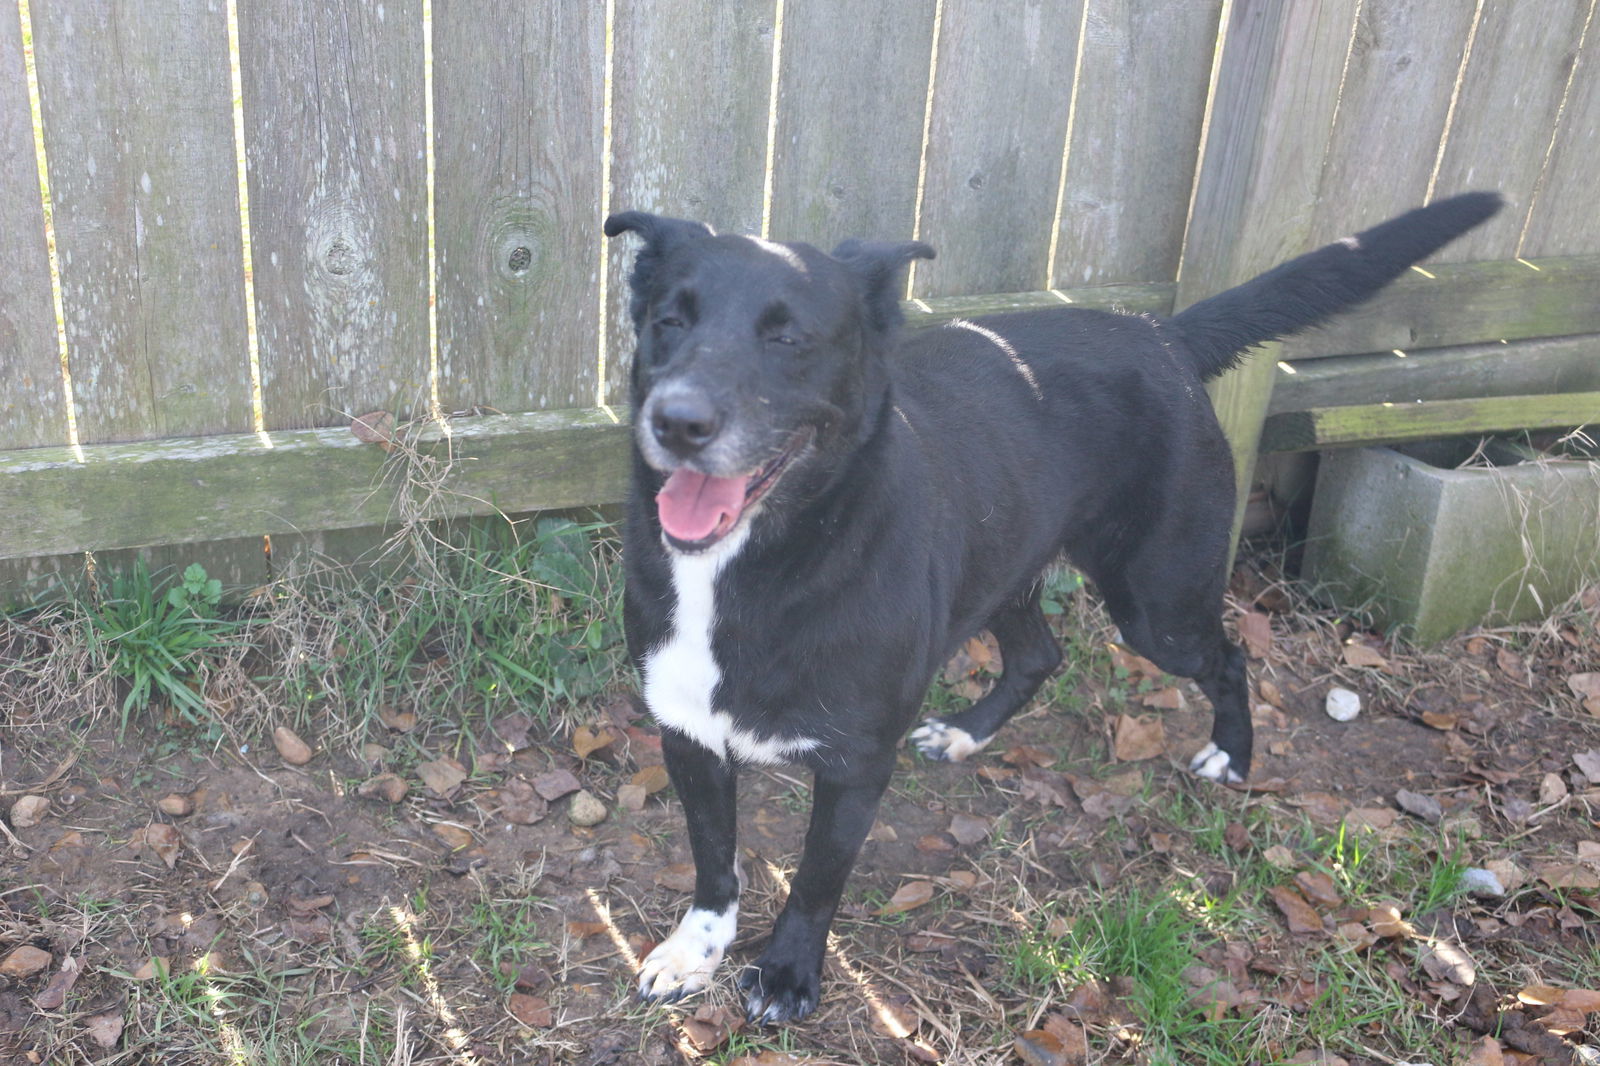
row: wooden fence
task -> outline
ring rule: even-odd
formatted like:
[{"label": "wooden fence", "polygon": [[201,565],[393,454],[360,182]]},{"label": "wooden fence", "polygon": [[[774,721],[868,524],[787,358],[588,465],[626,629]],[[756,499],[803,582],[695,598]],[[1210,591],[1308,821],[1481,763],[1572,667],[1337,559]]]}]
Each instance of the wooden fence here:
[{"label": "wooden fence", "polygon": [[[1444,257],[1385,301],[1337,328],[1254,360],[1215,393],[1247,478],[1266,417],[1341,392],[1360,401],[1600,389],[1598,344],[1600,279],[1600,32],[1593,0],[893,0],[850,5],[782,0],[126,0],[24,0],[0,25],[0,585],[16,591],[95,552],[141,549],[163,562],[202,556],[235,583],[264,576],[263,534],[281,551],[390,518],[380,452],[345,429],[353,412],[447,415],[431,436],[459,457],[448,482],[459,514],[614,501],[622,486],[627,351],[622,294],[632,246],[600,235],[606,211],[638,207],[827,247],[846,236],[928,239],[941,255],[915,270],[909,307],[914,324],[1004,307],[1069,302],[1167,313],[1296,253],[1431,198],[1475,187],[1501,189],[1510,207]],[[1400,349],[1409,357],[1400,379],[1389,355],[1343,374],[1299,373],[1319,356]]]}]

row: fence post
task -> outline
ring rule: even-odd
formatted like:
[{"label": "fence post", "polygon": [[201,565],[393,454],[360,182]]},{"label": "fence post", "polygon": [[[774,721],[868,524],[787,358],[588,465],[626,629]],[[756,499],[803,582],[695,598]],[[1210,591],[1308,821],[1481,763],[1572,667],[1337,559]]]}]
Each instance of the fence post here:
[{"label": "fence post", "polygon": [[[1235,0],[1224,14],[1208,125],[1178,284],[1175,311],[1243,281],[1287,257],[1305,251],[1358,0]],[[1270,346],[1212,385],[1211,394],[1220,421],[1230,441],[1236,468],[1235,545],[1256,458],[1258,442],[1275,374],[1275,346]]]}]

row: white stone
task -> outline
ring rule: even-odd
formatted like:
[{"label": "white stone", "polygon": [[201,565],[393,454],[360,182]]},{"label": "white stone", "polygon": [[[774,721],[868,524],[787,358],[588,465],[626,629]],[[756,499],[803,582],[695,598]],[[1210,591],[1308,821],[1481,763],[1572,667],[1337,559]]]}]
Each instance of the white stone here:
[{"label": "white stone", "polygon": [[1325,703],[1326,714],[1337,721],[1344,722],[1351,721],[1359,715],[1361,708],[1361,701],[1358,694],[1350,690],[1342,688],[1333,688],[1328,692]]},{"label": "white stone", "polygon": [[1468,868],[1463,870],[1460,879],[1460,888],[1473,896],[1485,896],[1500,897],[1505,895],[1505,889],[1496,873],[1484,868]]}]

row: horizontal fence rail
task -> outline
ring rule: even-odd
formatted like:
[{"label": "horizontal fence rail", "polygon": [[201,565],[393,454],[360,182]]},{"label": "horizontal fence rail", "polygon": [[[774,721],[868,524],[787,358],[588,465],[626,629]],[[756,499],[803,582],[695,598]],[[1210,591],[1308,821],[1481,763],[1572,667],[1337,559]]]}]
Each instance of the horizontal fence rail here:
[{"label": "horizontal fence rail", "polygon": [[[404,418],[463,421],[544,411],[621,419],[631,339],[624,298],[633,245],[599,233],[607,211],[636,208],[703,219],[720,228],[830,246],[847,237],[927,239],[940,258],[917,264],[906,295],[913,324],[1066,301],[1164,313],[1236,283],[1270,264],[1429,199],[1472,188],[1499,188],[1509,207],[1372,307],[1253,361],[1214,395],[1246,479],[1277,383],[1331,356],[1595,333],[1600,229],[1591,186],[1600,161],[1600,59],[1594,0],[1545,0],[1536,19],[1510,0],[1435,5],[1406,0],[892,0],[847,11],[775,0],[713,6],[683,0],[493,3],[488,0],[128,0],[20,0],[0,24],[0,490],[8,501],[46,484],[27,452],[65,448],[60,491],[85,492],[101,466],[154,471],[111,445],[216,438],[237,441],[238,476],[351,486],[375,471],[329,465],[371,456],[332,438],[280,436],[345,425],[352,414],[384,409]],[[101,539],[8,522],[0,528],[0,560],[222,537],[142,510],[137,532],[100,518]],[[1531,360],[1568,380],[1579,349],[1542,346]],[[539,472],[542,443],[533,421],[505,438]],[[573,498],[566,488],[512,493],[520,507]],[[211,477],[219,506],[265,507]],[[273,524],[244,518],[220,526],[244,536]],[[81,513],[101,514],[113,496],[99,489]],[[1522,373],[1524,392],[1562,391]],[[614,493],[597,473],[592,503]],[[297,442],[275,457],[261,439]],[[327,461],[293,465],[322,447]]]}]

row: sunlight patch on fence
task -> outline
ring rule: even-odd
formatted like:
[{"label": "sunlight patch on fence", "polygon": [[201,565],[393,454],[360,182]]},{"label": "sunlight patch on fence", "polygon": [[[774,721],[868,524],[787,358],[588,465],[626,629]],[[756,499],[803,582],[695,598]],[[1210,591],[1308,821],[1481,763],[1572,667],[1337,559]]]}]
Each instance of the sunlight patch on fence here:
[{"label": "sunlight patch on fence", "polygon": [[[601,140],[599,214],[603,218],[610,212],[612,197],[614,43],[615,0],[605,0],[604,61],[602,88]],[[610,239],[602,233],[600,237],[597,276],[598,301],[596,373],[596,404],[615,423],[620,421],[607,402],[607,359],[609,344],[609,273]]]},{"label": "sunlight patch on fence", "polygon": [[1588,57],[1586,48],[1597,7],[1597,0],[1591,0],[1587,14],[1575,48],[1567,78],[1551,129],[1551,133],[1533,192],[1529,197],[1523,223],[1513,255],[1520,260],[1523,255],[1534,212],[1543,192],[1547,175],[1562,128],[1563,119],[1566,113],[1575,79],[1579,69]]},{"label": "sunlight patch on fence", "polygon": [[29,0],[18,0],[19,21],[24,49],[25,71],[28,92],[43,219],[59,357],[68,444],[78,462],[85,461],[77,429],[73,383],[65,325],[64,303],[49,182],[48,162],[44,138],[42,109],[34,50],[31,10]]},{"label": "sunlight patch on fence", "polygon": [[[922,220],[925,203],[926,183],[931,134],[931,126],[935,97],[935,91],[944,2],[940,0],[935,0],[927,84],[916,185],[912,235],[914,240],[922,240]],[[913,259],[907,271],[905,295],[907,299],[913,299],[917,268],[917,260]]]},{"label": "sunlight patch on fence", "polygon": [[252,428],[266,448],[274,445],[265,431],[264,400],[261,375],[253,271],[253,250],[244,120],[242,77],[237,0],[227,0],[226,11],[232,103],[232,116],[240,229],[243,290],[252,423]]},{"label": "sunlight patch on fence", "polygon": [[1058,289],[1056,268],[1072,144],[1078,110],[1080,81],[1087,34],[1090,0],[1083,0],[1068,107],[1067,120],[1061,156],[1058,184],[1047,255],[1045,289],[1052,291]]},{"label": "sunlight patch on fence", "polygon": [[774,184],[775,160],[778,120],[778,109],[785,0],[775,0],[766,139],[760,236],[764,239],[769,237]]},{"label": "sunlight patch on fence", "polygon": [[1435,159],[1423,199],[1424,204],[1432,202],[1453,126],[1462,89],[1468,70],[1483,12],[1484,0],[1477,0],[1475,9],[1450,97]]},{"label": "sunlight patch on fence", "polygon": [[422,7],[425,180],[427,231],[428,341],[430,418],[439,424],[446,438],[452,434],[441,405],[437,305],[437,280],[435,148],[433,34],[432,0],[423,0]]}]

